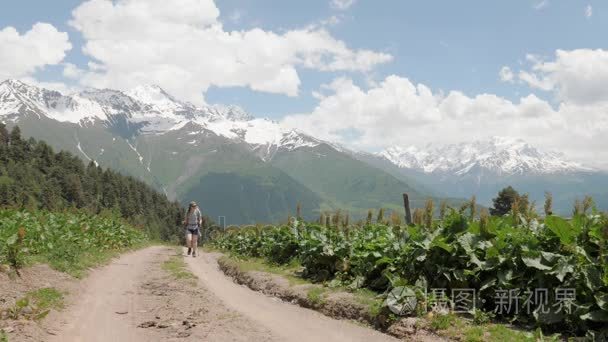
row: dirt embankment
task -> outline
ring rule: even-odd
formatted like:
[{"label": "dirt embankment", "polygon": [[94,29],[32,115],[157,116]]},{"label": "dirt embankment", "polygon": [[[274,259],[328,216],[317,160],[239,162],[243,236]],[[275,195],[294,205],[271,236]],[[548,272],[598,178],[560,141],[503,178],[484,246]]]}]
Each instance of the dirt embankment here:
[{"label": "dirt embankment", "polygon": [[379,313],[375,313],[371,303],[365,303],[354,294],[349,292],[329,291],[321,285],[311,284],[292,285],[285,277],[275,274],[257,271],[242,271],[238,264],[226,257],[218,258],[219,268],[237,283],[248,287],[253,290],[266,294],[303,307],[313,309],[333,318],[359,321],[395,337],[412,341],[439,341],[444,340],[431,332],[419,328],[418,319],[413,317],[407,317],[394,322],[389,322],[386,309]]}]

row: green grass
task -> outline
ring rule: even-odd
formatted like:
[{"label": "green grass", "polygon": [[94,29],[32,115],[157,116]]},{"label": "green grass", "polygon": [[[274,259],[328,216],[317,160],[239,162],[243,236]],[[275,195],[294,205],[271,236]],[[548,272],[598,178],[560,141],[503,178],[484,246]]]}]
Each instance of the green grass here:
[{"label": "green grass", "polygon": [[451,314],[448,314],[444,315],[433,315],[429,322],[429,326],[434,330],[445,330],[455,325],[456,317],[455,315]]},{"label": "green grass", "polygon": [[323,304],[325,300],[324,296],[326,291],[324,288],[318,287],[313,287],[308,290],[307,295],[308,300],[315,306],[318,306]]},{"label": "green grass", "polygon": [[552,336],[543,336],[531,331],[522,331],[505,324],[491,323],[476,324],[459,316],[451,314],[445,315],[435,315],[431,318],[428,318],[421,324],[433,330],[439,335],[451,339],[470,342],[493,341],[530,342],[545,341],[560,341],[558,335]]},{"label": "green grass", "polygon": [[196,283],[196,276],[187,269],[187,266],[181,256],[181,247],[180,249],[180,256],[176,255],[165,261],[162,265],[162,269],[166,271],[173,277],[178,280],[184,280],[189,282],[195,285]]},{"label": "green grass", "polygon": [[375,317],[379,315],[382,309],[384,300],[382,298],[378,298],[378,295],[374,292],[368,289],[356,289],[353,293],[357,302],[367,307],[370,317]]},{"label": "green grass", "polygon": [[267,263],[261,258],[240,258],[224,256],[220,258],[225,261],[229,261],[234,264],[243,272],[254,271],[258,271],[270,273],[282,276],[286,278],[289,281],[290,285],[296,285],[309,284],[309,282],[302,278],[297,276],[297,273],[301,270],[301,266],[297,260],[293,260],[289,263],[285,265],[275,265]]},{"label": "green grass", "polygon": [[3,312],[11,319],[17,320],[20,319],[27,319],[38,320],[44,318],[49,313],[51,309],[59,310],[64,307],[64,296],[61,292],[54,288],[43,288],[28,292],[24,297],[16,301],[13,307],[7,309]]},{"label": "green grass", "polygon": [[39,311],[45,311],[51,309],[62,309],[64,306],[64,296],[61,292],[54,288],[43,288],[33,291],[27,293],[27,297],[29,297],[31,301],[36,307]]},{"label": "green grass", "polygon": [[88,270],[94,267],[107,264],[114,258],[124,253],[140,249],[152,245],[152,243],[146,242],[142,242],[132,246],[110,250],[102,250],[92,249],[81,254],[75,259],[71,260],[67,260],[60,257],[56,257],[45,255],[36,255],[28,256],[25,260],[25,264],[30,266],[39,263],[46,263],[54,269],[68,274],[78,279],[84,278],[87,274]]}]

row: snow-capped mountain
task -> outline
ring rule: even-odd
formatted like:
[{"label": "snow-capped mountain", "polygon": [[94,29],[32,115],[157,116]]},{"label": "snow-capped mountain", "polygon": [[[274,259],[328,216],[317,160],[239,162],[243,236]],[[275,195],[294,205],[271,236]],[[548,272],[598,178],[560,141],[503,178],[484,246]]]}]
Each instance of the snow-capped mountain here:
[{"label": "snow-capped mountain", "polygon": [[506,186],[512,186],[521,193],[528,193],[532,202],[543,203],[546,191],[552,193],[554,200],[554,212],[566,215],[570,213],[574,200],[589,194],[594,197],[599,207],[608,207],[608,193],[604,190],[608,184],[608,174],[569,160],[562,154],[539,149],[520,139],[501,137],[496,137],[486,140],[439,146],[428,145],[424,148],[410,147],[393,147],[375,154],[359,154],[358,158],[367,162],[405,181],[412,180],[422,185],[428,191],[443,196],[466,198],[475,195],[479,203],[490,206],[497,193]]},{"label": "snow-capped mountain", "polygon": [[[123,137],[129,138],[137,134],[164,134],[170,131],[181,129],[189,123],[193,123],[200,127],[200,131],[210,131],[221,136],[250,144],[254,150],[261,151],[260,158],[269,159],[273,153],[282,148],[289,150],[305,146],[310,147],[318,145],[321,141],[296,131],[282,127],[279,123],[268,119],[255,118],[238,106],[211,105],[199,107],[189,103],[180,101],[156,85],[143,85],[126,92],[108,89],[89,89],[76,94],[67,95],[29,85],[17,80],[8,80],[0,84],[0,120],[18,123],[20,118],[30,115],[45,117],[62,122],[68,122],[86,125],[98,121],[119,131]],[[194,130],[189,134],[197,134]]]},{"label": "snow-capped mountain", "polygon": [[420,149],[412,146],[407,148],[391,147],[377,154],[399,167],[416,170],[426,173],[440,173],[458,175],[464,175],[483,172],[497,175],[554,174],[579,172],[592,170],[578,163],[566,160],[561,153],[542,151],[519,139],[500,137],[495,137],[489,140],[468,142],[437,147],[430,146],[426,149]]},{"label": "snow-capped mountain", "polygon": [[255,118],[239,107],[218,105],[198,106],[177,99],[157,85],[143,85],[128,91],[105,89],[91,89],[67,95],[11,80],[0,83],[0,120],[10,128],[18,124],[23,135],[44,141],[53,148],[70,152],[88,162],[136,177],[152,185],[172,198],[187,202],[193,200],[204,203],[205,213],[213,217],[224,216],[228,223],[276,222],[293,213],[296,203],[301,203],[303,212],[311,219],[322,208],[348,208],[353,217],[365,215],[369,208],[401,208],[402,192],[409,192],[413,205],[421,205],[427,196],[392,175],[355,158],[353,153],[339,146],[282,126],[269,119]]},{"label": "snow-capped mountain", "polygon": [[428,196],[465,198],[475,194],[479,202],[488,205],[499,189],[507,185],[530,194],[532,200],[542,201],[545,190],[554,193],[556,212],[567,212],[573,199],[591,193],[604,209],[608,204],[608,176],[568,160],[558,153],[541,151],[520,140],[504,138],[421,149],[392,147],[378,154],[358,153],[285,127],[269,119],[255,118],[239,107],[218,105],[199,106],[179,100],[156,85],[143,85],[126,92],[109,89],[89,89],[73,94],[63,94],[14,80],[0,82],[0,121],[12,126],[18,125],[25,136],[43,140],[56,149],[69,151],[83,159],[142,179],[173,198],[189,201],[193,199],[206,203],[212,215],[225,216],[235,215],[234,206],[239,204],[239,216],[232,220],[237,223],[270,222],[279,217],[286,217],[294,203],[301,201],[311,210],[318,210],[321,203],[338,208],[348,207],[363,214],[370,208],[399,208],[403,192],[409,192],[413,206],[421,206]]}]

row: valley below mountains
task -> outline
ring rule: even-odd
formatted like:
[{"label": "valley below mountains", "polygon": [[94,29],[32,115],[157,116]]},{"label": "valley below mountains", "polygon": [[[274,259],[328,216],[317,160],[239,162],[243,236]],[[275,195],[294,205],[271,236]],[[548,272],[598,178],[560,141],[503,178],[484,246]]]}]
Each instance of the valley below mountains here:
[{"label": "valley below mountains", "polygon": [[295,213],[297,203],[301,203],[303,216],[308,219],[317,218],[322,211],[339,209],[349,212],[352,218],[361,218],[372,208],[384,208],[402,213],[402,193],[409,193],[413,207],[421,207],[428,197],[438,201],[445,199],[455,205],[475,194],[482,205],[488,205],[501,187],[509,185],[539,201],[547,190],[554,194],[558,211],[568,211],[574,198],[589,194],[595,196],[599,206],[608,207],[607,193],[608,177],[603,173],[565,160],[557,154],[541,152],[521,141],[496,140],[428,151],[395,147],[376,154],[356,152],[295,130],[285,128],[275,121],[254,117],[237,106],[197,106],[178,100],[157,86],[141,86],[127,92],[112,90],[86,90],[76,94],[66,95],[14,80],[0,82],[0,120],[9,126],[19,125],[23,135],[45,141],[56,149],[69,151],[83,159],[140,179],[162,191],[170,198],[186,203],[194,199],[213,220],[224,215],[227,224],[264,223],[283,221]]}]

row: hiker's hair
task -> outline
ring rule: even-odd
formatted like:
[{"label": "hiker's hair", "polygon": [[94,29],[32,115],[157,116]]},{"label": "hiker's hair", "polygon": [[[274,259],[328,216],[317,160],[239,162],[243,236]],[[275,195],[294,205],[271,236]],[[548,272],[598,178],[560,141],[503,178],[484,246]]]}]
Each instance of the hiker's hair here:
[{"label": "hiker's hair", "polygon": [[190,204],[188,208],[187,215],[189,216],[193,211],[196,206],[197,205]]}]

